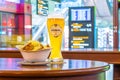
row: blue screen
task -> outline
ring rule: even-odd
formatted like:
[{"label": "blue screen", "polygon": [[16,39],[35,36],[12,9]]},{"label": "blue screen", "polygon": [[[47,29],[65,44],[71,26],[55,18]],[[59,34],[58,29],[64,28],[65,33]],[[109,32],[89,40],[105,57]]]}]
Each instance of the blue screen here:
[{"label": "blue screen", "polygon": [[91,9],[89,8],[85,9],[71,9],[71,21],[91,21]]}]

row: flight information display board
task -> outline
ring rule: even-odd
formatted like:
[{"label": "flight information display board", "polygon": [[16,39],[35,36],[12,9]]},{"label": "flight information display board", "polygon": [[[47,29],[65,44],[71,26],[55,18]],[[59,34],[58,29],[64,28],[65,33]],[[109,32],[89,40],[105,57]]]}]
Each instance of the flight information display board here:
[{"label": "flight information display board", "polygon": [[42,15],[46,15],[44,16],[48,15],[48,0],[37,0],[37,5],[38,3],[37,8],[37,14]]},{"label": "flight information display board", "polygon": [[69,48],[72,49],[89,49],[94,48],[94,15],[95,15],[94,11],[94,7],[69,7]]}]

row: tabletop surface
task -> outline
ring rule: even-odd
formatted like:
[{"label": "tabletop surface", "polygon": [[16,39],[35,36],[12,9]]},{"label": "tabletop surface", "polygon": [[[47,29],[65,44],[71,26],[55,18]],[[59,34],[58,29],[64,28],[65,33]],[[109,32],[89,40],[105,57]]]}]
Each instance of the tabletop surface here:
[{"label": "tabletop surface", "polygon": [[[41,65],[35,66],[31,66],[27,65],[29,66],[24,66],[19,63],[20,62],[25,61],[21,58],[0,58],[0,70],[24,70],[22,69],[26,70],[32,70],[36,69],[32,67],[36,67],[36,68],[41,70],[42,69],[44,68],[44,70],[53,70],[53,66],[52,68],[49,64],[40,66]],[[64,62],[59,69],[63,70],[78,69],[91,68],[102,67],[108,65],[108,63],[99,61],[85,60],[70,59],[64,59],[64,61],[62,62]],[[24,67],[29,67],[29,69],[28,68],[24,69],[26,68]],[[60,65],[59,62],[58,64]]]},{"label": "tabletop surface", "polygon": [[[32,74],[33,74],[34,78],[35,76],[54,76],[56,75],[57,77],[59,73],[59,76],[68,75],[70,76],[73,75],[77,74],[75,75],[81,74],[81,75],[85,74],[94,73],[105,71],[109,69],[109,64],[105,62],[98,61],[84,60],[67,59],[64,59],[64,63],[62,64],[51,64],[35,66],[24,66],[18,63],[24,60],[21,58],[0,58],[0,76],[28,76]],[[39,72],[39,75],[38,74]]]}]

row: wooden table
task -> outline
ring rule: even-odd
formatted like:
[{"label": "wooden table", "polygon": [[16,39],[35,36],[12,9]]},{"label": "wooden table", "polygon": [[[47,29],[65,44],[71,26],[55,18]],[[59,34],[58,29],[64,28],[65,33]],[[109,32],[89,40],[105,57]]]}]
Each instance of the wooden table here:
[{"label": "wooden table", "polygon": [[24,60],[21,58],[0,58],[0,80],[62,80],[60,79],[65,80],[89,80],[87,79],[92,80],[105,80],[105,70],[106,72],[109,68],[109,64],[105,62],[98,61],[86,60],[69,59],[64,59],[64,64],[51,64],[35,66],[24,66],[18,63]]}]

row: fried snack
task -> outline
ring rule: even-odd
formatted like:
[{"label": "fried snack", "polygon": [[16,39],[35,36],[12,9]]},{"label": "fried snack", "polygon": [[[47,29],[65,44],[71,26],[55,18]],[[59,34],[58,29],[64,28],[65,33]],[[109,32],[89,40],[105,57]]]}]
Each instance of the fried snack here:
[{"label": "fried snack", "polygon": [[27,42],[22,48],[22,50],[31,51],[35,51],[39,50],[44,49],[44,47],[39,41],[31,40]]},{"label": "fried snack", "polygon": [[50,48],[49,44],[45,45],[44,44],[44,49],[46,49]]}]

